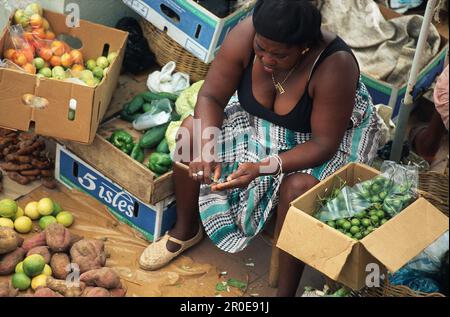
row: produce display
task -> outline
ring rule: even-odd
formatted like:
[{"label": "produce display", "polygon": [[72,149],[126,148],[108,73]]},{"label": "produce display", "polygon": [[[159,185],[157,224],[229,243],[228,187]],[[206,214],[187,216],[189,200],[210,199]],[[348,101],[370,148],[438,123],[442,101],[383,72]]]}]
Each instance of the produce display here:
[{"label": "produce display", "polygon": [[139,140],[135,140],[131,134],[121,129],[114,131],[108,139],[112,144],[135,160],[141,163],[145,163],[146,151],[151,150],[155,150],[148,158],[146,165],[157,177],[169,171],[172,165],[168,143],[165,136],[168,127],[171,122],[180,120],[181,116],[174,110],[176,101],[179,96],[169,93],[159,93],[145,92],[136,96],[128,103],[124,105],[120,115],[122,120],[132,123],[134,129],[141,132],[142,134]]},{"label": "produce display", "polygon": [[[127,293],[117,273],[113,269],[105,267],[107,257],[103,240],[87,239],[74,234],[67,229],[73,222],[73,217],[71,213],[63,210],[59,204],[50,198],[45,197],[38,201],[28,203],[23,210],[14,200],[4,199],[0,201],[0,255],[0,276],[12,275],[9,283],[0,283],[0,297],[22,296],[45,297],[72,297],[76,296],[89,297],[123,297]],[[80,275],[79,285],[72,286],[65,281],[71,271],[69,264],[76,267],[79,271]],[[39,220],[40,232],[24,240],[19,233],[29,233],[32,229],[32,220]],[[34,291],[32,296],[29,290]]]},{"label": "produce display", "polygon": [[92,87],[97,86],[108,72],[109,67],[118,56],[118,52],[112,52],[105,56],[98,56],[85,62],[85,58],[81,50],[73,49],[66,43],[58,39],[56,34],[52,30],[50,23],[44,17],[42,7],[37,3],[31,3],[23,9],[16,10],[13,20],[14,25],[10,28],[11,44],[4,54],[4,58],[14,65],[19,69],[31,74],[35,74],[39,77],[52,78],[58,80],[72,79],[73,82],[83,84]]},{"label": "produce display", "polygon": [[40,137],[32,133],[18,132],[0,128],[0,168],[5,171],[10,179],[22,185],[27,185],[33,181],[41,179],[44,186],[53,190],[56,186],[53,174],[53,163],[49,158],[45,150],[46,146],[45,141]]},{"label": "produce display", "polygon": [[[358,183],[352,188],[347,187],[343,180],[339,180],[339,183],[332,188],[328,197],[320,198],[318,203],[319,207],[314,217],[351,238],[359,241],[378,228],[383,225],[409,205],[415,198],[415,192],[417,181],[417,170],[413,171],[403,168],[392,162],[385,162],[382,169],[389,171],[368,181]],[[416,175],[415,179],[413,176],[414,172]],[[403,181],[398,182],[399,179]]]},{"label": "produce display", "polygon": [[71,212],[63,210],[61,206],[55,201],[50,198],[42,198],[41,200],[28,203],[23,210],[13,199],[6,199],[0,200],[0,227],[8,227],[19,233],[25,234],[31,232],[33,228],[33,221],[38,221],[39,227],[40,229],[44,230],[52,224],[57,223],[65,227],[69,227],[74,223],[74,218]]}]

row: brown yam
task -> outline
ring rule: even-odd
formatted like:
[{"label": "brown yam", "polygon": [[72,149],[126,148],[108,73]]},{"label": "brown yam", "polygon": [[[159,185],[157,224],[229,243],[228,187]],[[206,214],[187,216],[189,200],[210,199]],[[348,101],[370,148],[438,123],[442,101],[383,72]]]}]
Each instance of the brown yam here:
[{"label": "brown yam", "polygon": [[24,240],[12,229],[8,227],[0,227],[0,255],[9,253],[15,250],[20,246],[21,246]]},{"label": "brown yam", "polygon": [[70,263],[70,259],[68,255],[64,253],[55,253],[52,257],[50,263],[51,268],[53,273],[53,276],[57,279],[65,280],[69,274],[68,270],[68,266]]},{"label": "brown yam", "polygon": [[0,275],[8,275],[14,272],[16,265],[22,261],[24,259],[26,252],[23,248],[17,248],[16,250],[10,253],[0,256]]},{"label": "brown yam", "polygon": [[37,234],[32,237],[25,240],[22,246],[22,248],[26,250],[27,252],[35,247],[44,246],[46,245],[46,236],[45,231],[42,232]]},{"label": "brown yam", "polygon": [[102,268],[105,264],[106,260],[106,255],[104,249],[104,245],[103,241],[99,240],[89,239],[83,239],[74,244],[70,250],[71,260],[72,258],[72,263],[76,263],[79,267],[81,273],[83,273],[93,270]]},{"label": "brown yam", "polygon": [[44,259],[46,264],[48,264],[50,263],[51,255],[48,247],[46,246],[40,246],[32,249],[27,252],[27,257],[33,254],[37,254],[41,255]]},{"label": "brown yam", "polygon": [[86,285],[91,286],[95,286],[104,288],[108,289],[112,289],[119,288],[121,284],[119,275],[112,269],[107,267],[102,268],[93,270],[81,274],[80,279],[81,281],[86,283]]},{"label": "brown yam", "polygon": [[34,294],[33,297],[64,297],[64,296],[54,291],[49,288],[45,287],[46,288],[38,288]]},{"label": "brown yam", "polygon": [[52,223],[47,227],[45,231],[46,239],[46,243],[52,252],[63,252],[67,251],[70,247],[71,243],[71,236],[70,231],[60,224],[56,223]]},{"label": "brown yam", "polygon": [[106,289],[99,287],[86,287],[82,295],[82,297],[111,297],[111,293]]}]

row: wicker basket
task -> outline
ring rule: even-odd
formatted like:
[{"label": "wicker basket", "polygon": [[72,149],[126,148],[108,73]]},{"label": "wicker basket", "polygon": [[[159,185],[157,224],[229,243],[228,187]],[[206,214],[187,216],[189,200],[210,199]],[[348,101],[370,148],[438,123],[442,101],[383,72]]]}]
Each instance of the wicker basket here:
[{"label": "wicker basket", "polygon": [[420,172],[419,175],[419,188],[422,192],[420,194],[437,208],[449,217],[449,180],[448,176],[440,173],[434,172]]},{"label": "wicker basket", "polygon": [[426,293],[413,290],[405,286],[396,286],[388,284],[385,284],[380,287],[365,288],[360,291],[356,292],[352,292],[352,297],[445,297],[445,295],[438,293]]},{"label": "wicker basket", "polygon": [[161,31],[155,26],[149,22],[143,19],[140,19],[140,23],[144,33],[144,35],[148,41],[150,48],[155,54],[158,64],[164,65],[171,61],[175,62],[177,66],[177,71],[183,72],[189,74],[191,81],[194,82],[201,80],[205,78],[211,64],[204,63],[176,42],[165,33]]}]

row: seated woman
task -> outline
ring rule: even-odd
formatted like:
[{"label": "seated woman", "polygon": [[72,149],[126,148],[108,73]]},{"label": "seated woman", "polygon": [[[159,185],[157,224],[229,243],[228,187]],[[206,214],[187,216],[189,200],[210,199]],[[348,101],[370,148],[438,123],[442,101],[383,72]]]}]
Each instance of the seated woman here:
[{"label": "seated woman", "polygon": [[[273,214],[277,213],[276,236],[280,231],[291,201],[349,162],[371,163],[378,149],[381,121],[374,110],[368,91],[361,81],[358,64],[350,48],[337,36],[321,29],[321,14],[309,1],[259,0],[256,5],[253,16],[243,21],[230,32],[212,65],[198,97],[194,117],[188,117],[180,128],[177,149],[186,150],[192,148],[203,155],[194,154],[183,160],[190,170],[174,166],[174,182],[177,205],[177,224],[161,240],[150,245],[141,255],[140,264],[143,269],[156,270],[202,239],[202,224],[208,236],[222,250],[233,253],[242,251],[261,230]],[[280,251],[280,265],[279,296],[295,296],[304,265],[289,254]],[[220,133],[216,138],[210,136],[208,130],[216,128]],[[215,153],[211,153],[207,145],[216,144]],[[223,182],[211,184],[212,175]]]}]

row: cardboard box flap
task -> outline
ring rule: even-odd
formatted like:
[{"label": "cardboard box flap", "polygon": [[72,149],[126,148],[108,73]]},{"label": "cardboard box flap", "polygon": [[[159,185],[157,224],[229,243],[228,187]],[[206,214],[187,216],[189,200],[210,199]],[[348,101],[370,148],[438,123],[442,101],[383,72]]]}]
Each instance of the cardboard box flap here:
[{"label": "cardboard box flap", "polygon": [[395,272],[405,265],[409,261],[416,256],[448,230],[449,226],[449,221],[447,217],[430,203],[422,198],[420,198],[395,217],[361,241],[367,251],[385,265],[390,272]]},{"label": "cardboard box flap", "polygon": [[277,247],[287,252],[323,273],[333,279],[338,277],[347,260],[356,242],[321,222],[299,210],[292,206],[288,212],[277,243]]}]

